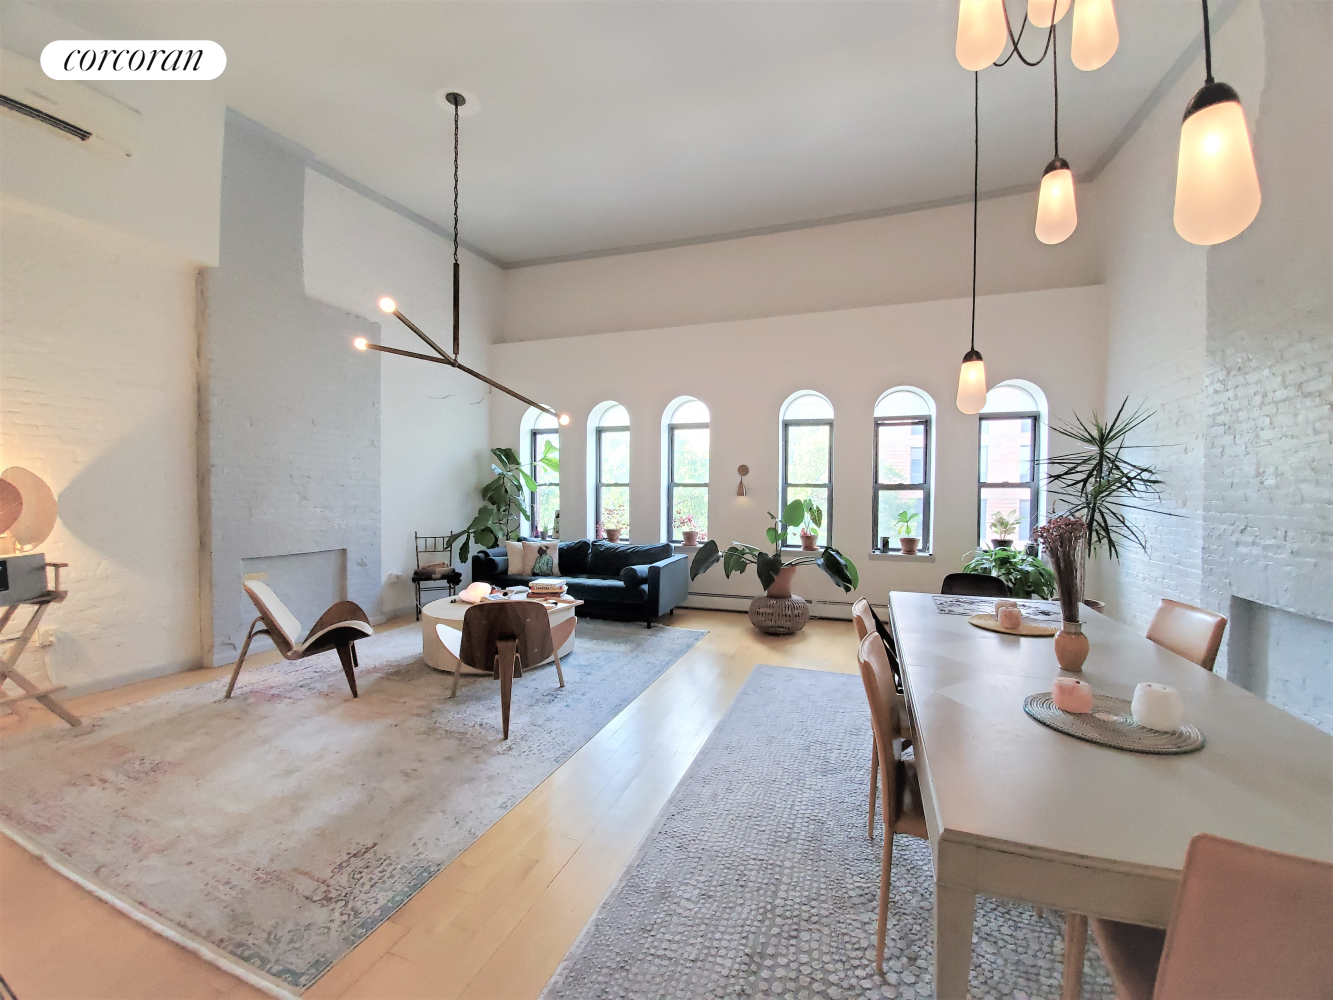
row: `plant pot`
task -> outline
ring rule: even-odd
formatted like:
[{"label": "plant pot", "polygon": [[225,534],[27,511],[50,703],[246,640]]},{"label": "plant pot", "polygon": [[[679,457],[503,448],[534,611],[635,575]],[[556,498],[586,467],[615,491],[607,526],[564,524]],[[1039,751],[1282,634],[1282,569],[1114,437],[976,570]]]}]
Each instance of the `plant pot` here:
[{"label": "plant pot", "polygon": [[1072,672],[1080,672],[1089,652],[1089,639],[1083,634],[1081,623],[1065,621],[1062,628],[1054,638],[1054,649],[1057,660],[1062,670]]},{"label": "plant pot", "polygon": [[682,531],[683,545],[689,547],[697,546],[699,531]]},{"label": "plant pot", "polygon": [[751,622],[759,631],[769,635],[790,635],[800,631],[809,620],[809,606],[802,598],[795,596],[782,598],[764,595],[754,598],[747,613]]},{"label": "plant pot", "polygon": [[766,596],[773,598],[791,598],[791,582],[797,568],[796,566],[785,566],[780,569],[776,579],[766,590]]},{"label": "plant pot", "polygon": [[810,534],[803,531],[800,534],[801,546],[804,551],[817,551],[818,534]]},{"label": "plant pot", "polygon": [[1105,602],[1093,599],[1084,599],[1082,603],[1093,610],[1099,612],[1103,612],[1105,607]]},{"label": "plant pot", "polygon": [[619,542],[622,529],[605,528],[604,530],[606,538],[606,541],[614,543]]},{"label": "plant pot", "polygon": [[991,547],[995,549],[1004,548],[1012,548],[1014,543],[1012,539],[991,539]]},{"label": "plant pot", "polygon": [[903,555],[916,555],[920,542],[920,538],[911,536],[901,536],[899,541]]}]

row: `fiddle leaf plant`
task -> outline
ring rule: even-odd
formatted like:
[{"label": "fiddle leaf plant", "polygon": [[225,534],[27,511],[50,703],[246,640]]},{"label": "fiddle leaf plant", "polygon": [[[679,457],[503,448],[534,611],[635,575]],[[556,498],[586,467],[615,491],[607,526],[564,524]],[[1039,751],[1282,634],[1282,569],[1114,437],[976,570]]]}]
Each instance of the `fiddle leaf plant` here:
[{"label": "fiddle leaf plant", "polygon": [[769,511],[768,515],[773,523],[765,530],[766,538],[773,547],[772,554],[750,544],[734,542],[722,551],[715,540],[707,540],[694,557],[690,571],[692,581],[719,562],[728,578],[734,573],[744,573],[748,565],[754,565],[761,585],[765,590],[772,586],[783,568],[811,564],[817,566],[843,591],[848,592],[859,586],[859,574],[854,564],[836,549],[826,545],[818,555],[796,555],[784,561],[782,544],[790,528],[801,525],[807,515],[804,501],[794,499],[782,512],[781,518]]},{"label": "fiddle leaf plant", "polygon": [[[452,563],[454,545],[459,544],[459,560],[466,562],[473,547],[480,549],[490,548],[507,539],[517,539],[523,518],[531,521],[531,512],[525,498],[537,489],[536,479],[526,471],[513,448],[492,448],[494,478],[482,486],[480,491],[483,501],[476,515],[466,528],[451,534],[445,542]],[[558,449],[553,455],[551,443],[547,441],[547,451],[534,463],[558,473]]]},{"label": "fiddle leaf plant", "polygon": [[921,515],[917,512],[909,510],[900,510],[892,526],[895,531],[900,537],[907,536],[913,536],[914,525]]}]

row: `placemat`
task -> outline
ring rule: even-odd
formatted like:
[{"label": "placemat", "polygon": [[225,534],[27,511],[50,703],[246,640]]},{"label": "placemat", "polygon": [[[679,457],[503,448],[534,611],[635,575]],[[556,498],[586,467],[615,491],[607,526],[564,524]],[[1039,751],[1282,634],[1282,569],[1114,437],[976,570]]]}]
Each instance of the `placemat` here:
[{"label": "placemat", "polygon": [[1024,621],[1017,630],[1003,627],[999,622],[998,618],[992,614],[975,614],[968,618],[970,624],[989,631],[1018,636],[1031,637],[1052,637],[1057,633],[1058,629],[1048,626],[1035,624]]},{"label": "placemat", "polygon": [[1036,721],[1057,731],[1091,743],[1138,753],[1165,755],[1187,754],[1202,749],[1206,743],[1202,733],[1194,726],[1184,726],[1173,732],[1165,732],[1140,726],[1133,721],[1130,701],[1107,695],[1094,695],[1092,713],[1076,714],[1066,712],[1054,706],[1051,691],[1027,696],[1023,710]]},{"label": "placemat", "polygon": [[[993,614],[996,599],[948,595],[931,595],[938,613],[960,615]],[[1061,623],[1063,618],[1059,603],[1055,601],[1016,600],[1022,616],[1045,622]]]}]

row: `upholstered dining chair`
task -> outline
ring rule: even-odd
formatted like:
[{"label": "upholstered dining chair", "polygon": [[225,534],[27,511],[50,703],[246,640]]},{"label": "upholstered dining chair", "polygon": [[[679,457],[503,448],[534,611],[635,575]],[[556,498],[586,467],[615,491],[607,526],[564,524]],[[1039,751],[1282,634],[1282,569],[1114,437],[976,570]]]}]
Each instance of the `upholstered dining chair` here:
[{"label": "upholstered dining chair", "polygon": [[1147,638],[1212,672],[1228,619],[1220,615],[1170,599],[1163,599],[1146,632]]},{"label": "upholstered dining chair", "polygon": [[243,588],[260,614],[251,624],[224,695],[224,700],[231,697],[253,638],[258,635],[268,635],[282,656],[288,660],[298,660],[332,649],[336,649],[353,697],[359,696],[353,669],[358,665],[355,641],[374,634],[365,611],[353,601],[336,602],[321,615],[304,639],[300,639],[302,627],[299,621],[267,585],[259,581],[244,581]]},{"label": "upholstered dining chair", "polygon": [[1000,578],[984,574],[960,573],[947,574],[942,583],[940,592],[942,595],[983,597],[990,598],[1004,598],[1010,595],[1008,586]]},{"label": "upholstered dining chair", "polygon": [[[503,739],[508,738],[513,678],[547,659],[554,658],[559,686],[565,686],[558,650],[568,639],[577,623],[572,616],[555,628],[551,626],[547,609],[540,601],[506,600],[479,604],[466,610],[461,631],[442,624],[436,626],[437,634],[444,645],[457,660],[476,669],[490,669],[494,678],[500,681]],[[457,694],[459,671],[455,669],[450,698]]]},{"label": "upholstered dining chair", "polygon": [[1207,834],[1198,834],[1189,844],[1168,930],[1164,930],[1094,918],[1092,929],[1114,981],[1117,1000],[1210,1000],[1263,997],[1267,1000],[1306,1000],[1333,996],[1333,949],[1329,945],[1329,931],[1333,924],[1333,865],[1268,850]]},{"label": "upholstered dining chair", "polygon": [[871,809],[871,834],[873,838],[873,816],[876,770],[878,775],[884,841],[882,856],[876,946],[876,967],[882,974],[884,957],[894,834],[901,833],[926,840],[927,834],[915,762],[912,758],[903,756],[900,717],[896,703],[899,698],[883,642],[877,635],[867,634],[859,646],[858,661],[869,704],[876,753],[872,760]]}]

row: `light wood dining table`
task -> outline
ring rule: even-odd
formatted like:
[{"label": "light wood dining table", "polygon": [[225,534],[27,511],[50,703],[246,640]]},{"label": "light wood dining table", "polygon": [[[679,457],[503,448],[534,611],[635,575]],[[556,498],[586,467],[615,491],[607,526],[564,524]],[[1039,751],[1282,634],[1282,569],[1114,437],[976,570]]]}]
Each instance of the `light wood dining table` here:
[{"label": "light wood dining table", "polygon": [[1082,615],[1091,650],[1080,675],[1096,692],[1130,699],[1137,682],[1167,683],[1182,692],[1186,722],[1201,729],[1207,745],[1196,753],[1172,756],[1137,754],[1094,745],[1051,730],[1024,714],[1024,698],[1050,689],[1060,672],[1050,639],[999,634],[972,626],[965,615],[939,613],[930,594],[892,592],[890,616],[902,666],[904,691],[914,726],[916,760],[934,866],[935,990],[939,1000],[967,997],[976,895],[983,894],[1066,911],[1161,927],[1168,924],[1188,842],[1201,831],[1283,852],[1333,862],[1333,737],[1094,611]]}]

